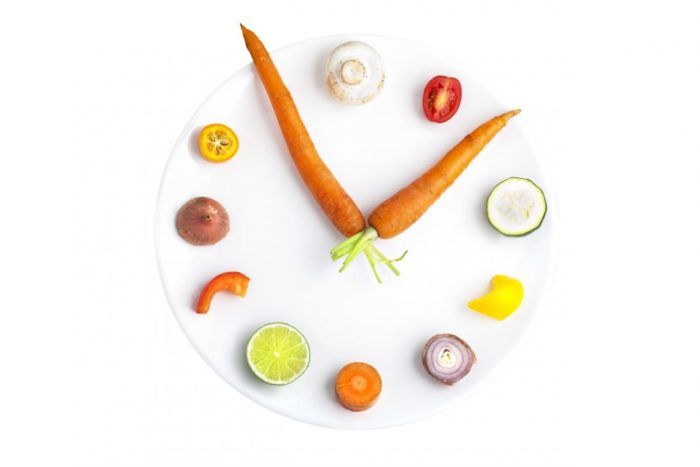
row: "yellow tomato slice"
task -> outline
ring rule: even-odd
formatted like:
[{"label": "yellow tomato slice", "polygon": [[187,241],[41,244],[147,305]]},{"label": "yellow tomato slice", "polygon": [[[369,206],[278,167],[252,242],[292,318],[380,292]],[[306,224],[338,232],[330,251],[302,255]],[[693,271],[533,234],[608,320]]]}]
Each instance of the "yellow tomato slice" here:
[{"label": "yellow tomato slice", "polygon": [[232,158],[237,152],[239,145],[238,137],[235,132],[225,125],[221,124],[210,124],[201,129],[199,136],[199,147],[202,157],[211,162],[219,163],[224,162]]}]

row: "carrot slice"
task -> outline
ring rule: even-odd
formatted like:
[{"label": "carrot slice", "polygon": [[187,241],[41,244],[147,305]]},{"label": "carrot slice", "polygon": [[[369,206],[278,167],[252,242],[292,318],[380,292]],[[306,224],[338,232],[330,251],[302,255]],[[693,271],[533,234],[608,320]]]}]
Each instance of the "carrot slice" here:
[{"label": "carrot slice", "polygon": [[354,362],[344,366],[337,375],[335,387],[336,396],[340,404],[345,408],[352,411],[363,411],[368,409],[374,405],[380,395],[382,387],[381,377],[375,368],[366,363],[360,362]]}]

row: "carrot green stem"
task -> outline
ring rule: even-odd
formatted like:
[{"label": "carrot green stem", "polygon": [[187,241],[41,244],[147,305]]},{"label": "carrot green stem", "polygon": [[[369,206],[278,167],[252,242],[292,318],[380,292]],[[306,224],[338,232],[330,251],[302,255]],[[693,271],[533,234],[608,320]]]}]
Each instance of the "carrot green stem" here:
[{"label": "carrot green stem", "polygon": [[359,232],[346,240],[331,250],[332,259],[335,261],[340,258],[348,254],[352,248],[355,242],[359,239],[363,232]]},{"label": "carrot green stem", "polygon": [[387,265],[396,276],[400,276],[400,272],[398,270],[393,264],[394,262],[398,262],[404,259],[407,253],[407,249],[400,257],[392,260],[387,259],[374,245],[369,245],[374,254],[378,256],[380,261]]},{"label": "carrot green stem", "polygon": [[375,266],[377,262],[385,264],[398,277],[400,273],[393,263],[401,260],[405,257],[406,252],[397,259],[390,260],[383,254],[379,250],[372,242],[378,238],[377,232],[374,228],[370,227],[359,233],[356,234],[342,242],[331,250],[331,257],[333,261],[343,258],[345,258],[339,272],[343,272],[356,258],[359,254],[364,254],[368,261],[375,277],[380,284],[382,281]]},{"label": "carrot green stem", "polygon": [[368,228],[363,231],[361,235],[357,240],[352,247],[350,251],[347,255],[339,272],[343,272],[354,260],[358,255],[364,251],[370,245],[373,240],[377,238],[377,232],[372,228]]},{"label": "carrot green stem", "polygon": [[376,268],[376,264],[371,250],[370,249],[366,249],[365,248],[364,253],[369,263],[373,273],[378,283],[382,283],[381,279]]}]

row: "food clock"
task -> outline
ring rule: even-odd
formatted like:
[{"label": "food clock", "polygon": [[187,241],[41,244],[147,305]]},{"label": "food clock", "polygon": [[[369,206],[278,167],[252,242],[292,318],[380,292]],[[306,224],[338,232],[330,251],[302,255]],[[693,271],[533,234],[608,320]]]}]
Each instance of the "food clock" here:
[{"label": "food clock", "polygon": [[[507,132],[506,123],[520,113],[519,109],[508,110],[489,118],[471,130],[440,157],[434,159],[422,174],[377,205],[366,218],[352,197],[321,157],[300,115],[292,95],[263,44],[253,32],[241,26],[245,42],[276,119],[288,153],[301,180],[330,223],[317,228],[335,227],[340,242],[330,249],[330,260],[340,262],[339,271],[343,272],[358,258],[364,257],[376,282],[382,284],[382,268],[398,277],[400,261],[410,261],[411,255],[406,252],[392,258],[383,253],[376,244],[377,240],[398,237],[418,221],[501,131]],[[287,386],[301,378],[312,364],[311,351],[321,351],[292,322],[260,323],[241,349],[250,372],[262,385]],[[329,94],[342,106],[363,106],[382,95],[387,73],[381,54],[370,44],[354,40],[339,44],[328,52],[325,68],[325,83]],[[547,212],[545,194],[533,180],[506,173],[501,181],[495,184],[484,204],[485,218],[499,235],[517,237],[529,235],[541,227]],[[225,200],[203,195],[188,200],[179,207],[172,224],[182,241],[195,248],[207,248],[227,241],[235,214],[228,213]],[[449,332],[426,336],[418,356],[425,377],[445,386],[459,385],[479,363],[478,352],[464,337]],[[352,412],[361,412],[381,405],[384,380],[369,358],[365,361],[349,361],[338,367],[333,379],[333,393],[339,407]],[[446,125],[459,112],[469,112],[469,102],[462,102],[463,91],[459,77],[439,74],[442,70],[435,70],[436,75],[425,84],[422,95],[405,97],[422,99],[423,118],[431,125]],[[221,293],[230,293],[241,298],[256,293],[255,276],[249,277],[232,259],[226,270],[212,270],[208,283],[192,287],[197,296],[190,313],[207,320],[207,313],[236,312],[232,310],[219,310],[213,299]],[[517,311],[525,295],[525,286],[518,278],[503,274],[494,274],[488,291],[468,302],[468,308],[493,320],[504,320]],[[214,166],[236,164],[239,148],[247,144],[231,126],[215,121],[202,127],[190,137],[196,144],[198,157]]]}]

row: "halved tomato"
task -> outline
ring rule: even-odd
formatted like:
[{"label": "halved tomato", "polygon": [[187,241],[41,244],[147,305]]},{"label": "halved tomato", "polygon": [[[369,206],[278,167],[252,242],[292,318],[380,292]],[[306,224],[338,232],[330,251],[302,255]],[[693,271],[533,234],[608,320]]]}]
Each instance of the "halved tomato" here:
[{"label": "halved tomato", "polygon": [[429,120],[438,123],[442,123],[450,119],[457,111],[461,102],[462,93],[461,84],[457,78],[450,77],[439,75],[431,79],[427,84],[423,93],[423,109],[426,116]]},{"label": "halved tomato", "polygon": [[238,138],[234,131],[225,125],[221,124],[210,124],[201,129],[199,136],[199,147],[201,155],[207,160],[211,162],[220,163],[231,159],[237,152],[239,145]]}]

